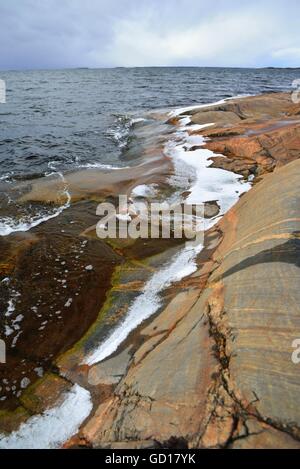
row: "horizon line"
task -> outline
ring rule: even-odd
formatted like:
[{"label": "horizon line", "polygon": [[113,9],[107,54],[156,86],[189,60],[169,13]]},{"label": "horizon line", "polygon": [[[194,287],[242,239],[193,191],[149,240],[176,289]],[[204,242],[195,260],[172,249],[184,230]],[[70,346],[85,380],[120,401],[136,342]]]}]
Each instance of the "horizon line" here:
[{"label": "horizon line", "polygon": [[229,66],[197,65],[149,65],[145,66],[102,66],[98,67],[94,66],[83,66],[65,67],[27,68],[14,68],[2,69],[0,66],[0,72],[19,72],[42,71],[52,71],[75,70],[104,70],[127,69],[140,69],[163,68],[191,68],[214,69],[241,69],[245,70],[250,69],[254,70],[269,69],[283,69],[296,70],[300,69],[300,66],[295,67],[289,66]]}]

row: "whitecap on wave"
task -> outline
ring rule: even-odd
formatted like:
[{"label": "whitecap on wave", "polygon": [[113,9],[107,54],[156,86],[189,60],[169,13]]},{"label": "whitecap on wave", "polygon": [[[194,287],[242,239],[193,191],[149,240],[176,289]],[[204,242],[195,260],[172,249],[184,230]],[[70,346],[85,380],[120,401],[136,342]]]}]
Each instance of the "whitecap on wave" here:
[{"label": "whitecap on wave", "polygon": [[[4,216],[0,217],[0,236],[4,237],[16,232],[25,232],[51,219],[58,217],[65,209],[69,208],[71,202],[71,198],[65,178],[61,172],[51,172],[46,176],[50,176],[54,174],[58,175],[63,180],[64,187],[62,191],[62,195],[67,201],[63,204],[54,208],[43,207],[36,210],[31,206],[27,211],[25,206],[24,211],[19,217],[13,216]],[[55,171],[55,169],[49,162],[49,168]]]}]

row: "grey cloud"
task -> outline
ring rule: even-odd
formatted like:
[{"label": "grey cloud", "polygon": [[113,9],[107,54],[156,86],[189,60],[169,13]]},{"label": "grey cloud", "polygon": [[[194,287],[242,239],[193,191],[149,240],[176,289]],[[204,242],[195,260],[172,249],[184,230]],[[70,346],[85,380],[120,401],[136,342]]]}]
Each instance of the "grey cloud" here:
[{"label": "grey cloud", "polygon": [[249,1],[217,0],[210,2],[198,0],[10,0],[0,0],[0,69],[45,68],[54,68],[84,66],[96,67],[107,66],[162,65],[210,65],[245,66],[282,65],[292,66],[299,65],[300,30],[298,26],[300,7],[298,0],[285,1],[281,0],[259,0]]}]

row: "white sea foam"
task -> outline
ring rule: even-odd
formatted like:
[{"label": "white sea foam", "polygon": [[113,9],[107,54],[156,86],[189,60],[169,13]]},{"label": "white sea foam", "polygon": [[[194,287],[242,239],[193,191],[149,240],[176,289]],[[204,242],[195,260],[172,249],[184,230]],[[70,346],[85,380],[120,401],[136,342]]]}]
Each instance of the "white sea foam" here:
[{"label": "white sea foam", "polygon": [[111,128],[107,130],[106,135],[115,141],[119,148],[125,148],[128,143],[128,139],[133,126],[138,123],[146,120],[143,118],[132,118],[128,116],[119,116],[114,124]]},{"label": "white sea foam", "polygon": [[78,164],[76,167],[76,169],[94,169],[92,168],[98,169],[109,170],[111,171],[124,169],[130,167],[126,166],[119,167],[117,166],[113,166],[109,164],[105,164],[97,162],[93,162],[95,163]]},{"label": "white sea foam", "polygon": [[7,436],[0,434],[0,449],[49,449],[58,448],[69,438],[77,432],[81,424],[88,416],[92,409],[92,405],[90,393],[85,389],[76,384],[64,397],[63,402],[58,406],[44,412],[43,414],[32,417],[26,422],[22,424],[18,430],[13,432]]},{"label": "white sea foam", "polygon": [[[25,232],[49,220],[57,217],[66,209],[70,207],[71,201],[71,196],[69,192],[66,180],[61,172],[52,172],[46,176],[50,176],[54,174],[59,176],[62,180],[64,184],[64,188],[61,194],[66,197],[66,201],[63,205],[46,213],[37,213],[36,215],[28,216],[30,215],[23,216],[18,219],[10,216],[0,218],[0,236],[4,237],[9,235],[15,232]],[[55,168],[51,167],[51,162],[48,167],[55,170]]]},{"label": "white sea foam", "polygon": [[13,172],[9,172],[1,176],[0,177],[0,181],[11,182],[10,180],[14,174]]}]

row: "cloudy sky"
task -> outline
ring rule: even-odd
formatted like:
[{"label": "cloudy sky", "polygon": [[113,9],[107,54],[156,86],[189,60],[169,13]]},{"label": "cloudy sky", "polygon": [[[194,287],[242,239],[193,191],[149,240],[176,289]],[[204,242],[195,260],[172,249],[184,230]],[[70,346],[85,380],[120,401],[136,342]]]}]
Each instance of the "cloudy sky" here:
[{"label": "cloudy sky", "polygon": [[184,65],[210,66],[300,66],[300,0],[211,0],[0,0],[0,69],[62,68],[69,67],[156,66]]}]

